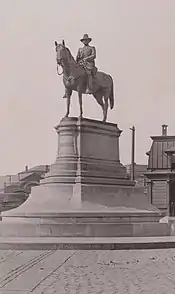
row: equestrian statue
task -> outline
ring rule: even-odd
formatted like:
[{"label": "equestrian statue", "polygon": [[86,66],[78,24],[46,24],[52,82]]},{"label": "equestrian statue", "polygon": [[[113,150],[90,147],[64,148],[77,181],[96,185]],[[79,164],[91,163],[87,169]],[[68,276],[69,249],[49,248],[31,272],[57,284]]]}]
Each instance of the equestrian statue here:
[{"label": "equestrian statue", "polygon": [[[76,59],[76,61],[73,57],[69,49],[65,45],[64,39],[59,45],[55,40],[56,52],[57,68],[57,72],[59,75],[63,74],[63,83],[65,87],[65,93],[63,97],[67,99],[67,111],[65,117],[69,117],[71,96],[73,90],[78,92],[79,101],[80,109],[80,119],[83,115],[82,100],[82,94],[92,94],[96,100],[98,104],[102,107],[103,113],[103,121],[105,122],[107,118],[108,106],[109,103],[112,110],[114,106],[114,99],[113,80],[111,76],[103,72],[98,71],[95,65],[96,53],[96,47],[88,45],[92,40],[86,33],[80,41],[84,44],[83,48],[79,48]],[[57,66],[62,66],[62,71],[60,74]]]}]

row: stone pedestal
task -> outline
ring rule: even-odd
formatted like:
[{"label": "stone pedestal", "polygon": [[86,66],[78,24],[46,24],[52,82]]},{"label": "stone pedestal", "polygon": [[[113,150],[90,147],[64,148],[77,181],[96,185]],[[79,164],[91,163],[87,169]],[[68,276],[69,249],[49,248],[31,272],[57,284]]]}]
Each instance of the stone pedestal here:
[{"label": "stone pedestal", "polygon": [[127,178],[126,169],[120,162],[119,153],[119,139],[121,131],[116,124],[104,123],[95,120],[72,118],[64,118],[56,128],[58,135],[58,148],[56,162],[51,166],[50,171],[41,182],[40,186],[32,187],[32,192],[27,201],[18,208],[2,213],[2,223],[0,226],[0,232],[1,236],[103,236],[125,236],[142,235],[144,231],[150,236],[153,225],[157,224],[161,216],[159,211],[151,205],[141,189],[134,187],[134,183]]}]

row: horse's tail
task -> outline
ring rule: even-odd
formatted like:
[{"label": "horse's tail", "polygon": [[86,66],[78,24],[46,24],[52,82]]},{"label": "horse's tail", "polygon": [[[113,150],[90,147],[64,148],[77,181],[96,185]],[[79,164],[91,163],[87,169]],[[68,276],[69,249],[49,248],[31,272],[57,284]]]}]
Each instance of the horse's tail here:
[{"label": "horse's tail", "polygon": [[113,109],[114,105],[114,91],[113,80],[111,77],[112,81],[111,88],[109,96],[110,104],[110,108]]}]

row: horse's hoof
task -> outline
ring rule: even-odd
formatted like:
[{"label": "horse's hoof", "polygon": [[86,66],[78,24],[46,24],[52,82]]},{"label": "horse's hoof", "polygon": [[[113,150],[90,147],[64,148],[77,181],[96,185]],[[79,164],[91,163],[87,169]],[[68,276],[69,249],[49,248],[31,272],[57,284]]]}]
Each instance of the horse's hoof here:
[{"label": "horse's hoof", "polygon": [[87,89],[85,93],[86,94],[92,95],[93,94],[91,90],[89,89]]}]

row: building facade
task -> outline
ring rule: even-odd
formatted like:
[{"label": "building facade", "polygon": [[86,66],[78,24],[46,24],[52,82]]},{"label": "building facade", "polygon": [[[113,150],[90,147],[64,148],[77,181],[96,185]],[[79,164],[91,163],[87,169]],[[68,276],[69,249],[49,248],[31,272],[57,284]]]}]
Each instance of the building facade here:
[{"label": "building facade", "polygon": [[45,175],[49,170],[49,166],[47,165],[40,165],[32,168],[28,168],[28,166],[26,166],[25,170],[15,175],[10,175],[2,177],[0,177],[0,208],[0,212],[8,210],[17,207],[27,200],[28,197],[31,192],[31,187],[39,185],[40,181]]},{"label": "building facade", "polygon": [[169,136],[167,133],[167,125],[162,125],[162,134],[159,136],[151,136],[152,144],[150,149],[147,153],[148,157],[148,167],[145,175],[147,179],[147,189],[148,196],[152,204],[163,212],[164,215],[175,216],[175,136]]}]

